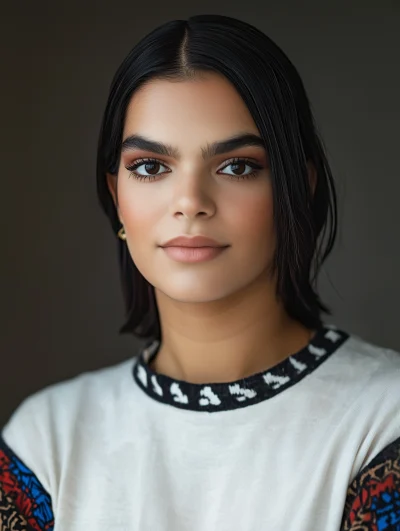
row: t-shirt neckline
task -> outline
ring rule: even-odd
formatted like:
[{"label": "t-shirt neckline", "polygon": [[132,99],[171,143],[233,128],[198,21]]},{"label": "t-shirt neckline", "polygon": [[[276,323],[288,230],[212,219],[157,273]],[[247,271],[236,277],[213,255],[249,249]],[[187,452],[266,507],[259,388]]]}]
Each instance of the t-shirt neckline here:
[{"label": "t-shirt neckline", "polygon": [[154,372],[149,366],[159,351],[160,341],[156,339],[148,342],[141,350],[133,367],[133,375],[136,382],[147,395],[160,402],[177,408],[196,411],[211,412],[230,410],[246,407],[270,399],[285,390],[291,387],[315,370],[331,356],[348,338],[349,334],[332,325],[322,324],[316,331],[309,343],[297,352],[289,356],[269,369],[235,381],[198,384],[176,379]]}]

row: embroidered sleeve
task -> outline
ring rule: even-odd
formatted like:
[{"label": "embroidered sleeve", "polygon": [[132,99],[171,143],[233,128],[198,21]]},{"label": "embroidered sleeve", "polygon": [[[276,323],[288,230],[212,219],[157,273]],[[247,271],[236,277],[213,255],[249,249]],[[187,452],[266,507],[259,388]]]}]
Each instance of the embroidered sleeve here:
[{"label": "embroidered sleeve", "polygon": [[50,496],[35,475],[11,449],[0,435],[0,531],[53,531],[54,521]]},{"label": "embroidered sleeve", "polygon": [[400,531],[400,436],[380,452],[365,468],[360,471],[348,488],[341,530],[346,531]]},{"label": "embroidered sleeve", "polygon": [[16,507],[11,497],[7,496],[4,490],[3,485],[0,484],[0,531],[35,531],[28,523],[26,519]]}]

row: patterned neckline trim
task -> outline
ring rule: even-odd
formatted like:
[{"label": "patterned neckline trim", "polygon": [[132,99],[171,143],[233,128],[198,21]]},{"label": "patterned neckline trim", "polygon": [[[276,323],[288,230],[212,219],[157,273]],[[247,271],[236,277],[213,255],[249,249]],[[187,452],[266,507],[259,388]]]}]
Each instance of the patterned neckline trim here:
[{"label": "patterned neckline trim", "polygon": [[349,338],[349,334],[331,325],[323,324],[316,332],[307,346],[267,370],[233,382],[198,384],[171,378],[165,375],[154,372],[149,366],[157,354],[161,343],[157,339],[147,343],[141,350],[133,367],[133,376],[140,388],[148,395],[158,401],[182,409],[209,412],[214,412],[242,408],[271,398],[298,382],[311,373],[325,361]]}]

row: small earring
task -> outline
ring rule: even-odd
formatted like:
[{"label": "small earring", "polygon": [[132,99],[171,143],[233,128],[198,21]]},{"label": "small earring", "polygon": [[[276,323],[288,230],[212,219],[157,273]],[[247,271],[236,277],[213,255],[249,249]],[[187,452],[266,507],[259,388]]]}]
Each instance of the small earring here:
[{"label": "small earring", "polygon": [[123,240],[126,240],[126,234],[124,228],[125,227],[121,227],[121,228],[118,232],[118,237]]}]

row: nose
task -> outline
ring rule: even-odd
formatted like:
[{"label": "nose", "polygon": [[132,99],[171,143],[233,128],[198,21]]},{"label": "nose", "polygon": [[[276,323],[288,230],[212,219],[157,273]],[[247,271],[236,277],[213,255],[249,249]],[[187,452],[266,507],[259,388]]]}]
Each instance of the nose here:
[{"label": "nose", "polygon": [[198,217],[211,217],[215,214],[216,208],[216,203],[212,193],[212,186],[202,180],[199,176],[193,176],[186,179],[183,177],[180,183],[176,186],[171,204],[171,208],[172,214],[176,217],[184,217],[188,219],[192,219]]}]

